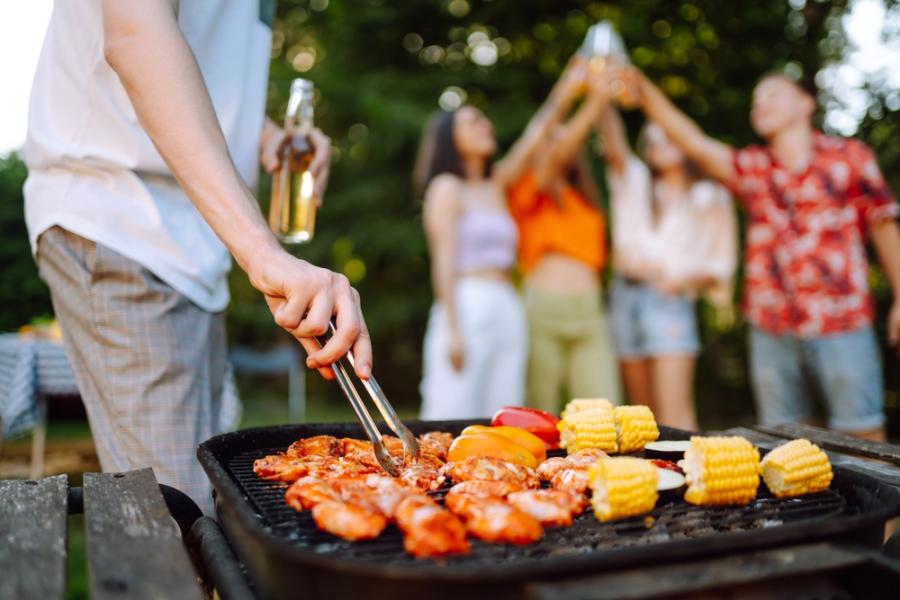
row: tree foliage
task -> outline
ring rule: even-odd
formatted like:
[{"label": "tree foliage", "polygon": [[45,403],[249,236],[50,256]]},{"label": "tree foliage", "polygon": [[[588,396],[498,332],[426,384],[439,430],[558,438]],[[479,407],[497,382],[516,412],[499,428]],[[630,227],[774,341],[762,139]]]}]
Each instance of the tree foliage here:
[{"label": "tree foliage", "polygon": [[[276,18],[267,111],[277,122],[283,113],[291,78],[311,78],[318,90],[316,121],[336,142],[331,181],[314,242],[295,251],[298,256],[347,274],[360,292],[376,348],[376,374],[394,403],[414,407],[418,398],[421,342],[431,299],[427,251],[421,224],[421,206],[411,189],[412,166],[422,126],[445,90],[456,87],[492,118],[502,147],[507,147],[522,129],[593,22],[606,18],[617,25],[633,60],[709,132],[737,145],[755,141],[748,122],[750,92],[759,75],[781,68],[812,74],[840,54],[844,43],[835,22],[845,7],[842,0],[726,2],[710,0],[636,0],[612,2],[585,0],[419,0],[412,2],[381,0],[279,0]],[[752,417],[745,362],[744,331],[739,317],[735,324],[704,308],[701,312],[705,347],[697,380],[701,416],[714,423]],[[21,219],[21,164],[13,157],[0,165],[2,203],[0,253],[0,328],[9,329],[50,308],[31,265]],[[231,279],[233,298],[228,315],[232,341],[263,346],[288,342],[272,322],[268,310],[243,273],[234,272]],[[893,141],[900,132],[898,113],[887,110],[880,103],[861,127],[862,137],[872,143],[895,189],[900,191],[900,151]],[[882,276],[874,269],[872,279],[882,310],[890,297]],[[891,376],[889,402],[896,402],[899,383],[888,359],[885,370]],[[311,393],[337,395],[337,391],[310,377]],[[625,116],[631,132],[636,132],[642,117],[634,112]],[[268,177],[260,185],[261,205],[268,206]],[[597,178],[603,182],[602,165],[597,162]]]}]

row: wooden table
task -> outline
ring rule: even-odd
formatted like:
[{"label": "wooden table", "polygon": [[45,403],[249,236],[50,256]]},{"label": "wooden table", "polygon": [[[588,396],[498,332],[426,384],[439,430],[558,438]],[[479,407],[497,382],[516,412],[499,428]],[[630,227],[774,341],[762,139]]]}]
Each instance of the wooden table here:
[{"label": "wooden table", "polygon": [[[0,480],[0,599],[63,599],[66,591],[67,541],[68,514],[84,513],[88,556],[89,589],[92,598],[98,600],[117,598],[191,600],[202,599],[204,594],[182,540],[182,535],[163,497],[163,491],[176,498],[181,494],[172,488],[160,488],[150,468],[124,473],[85,473],[83,488],[69,487],[66,475],[60,475],[37,480]],[[199,517],[199,512],[194,505],[194,518]]]}]

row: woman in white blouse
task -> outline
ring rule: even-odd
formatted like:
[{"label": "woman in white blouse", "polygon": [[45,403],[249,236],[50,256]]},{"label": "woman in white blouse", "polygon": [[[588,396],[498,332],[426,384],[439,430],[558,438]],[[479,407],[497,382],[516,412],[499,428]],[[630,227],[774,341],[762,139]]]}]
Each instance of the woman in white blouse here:
[{"label": "woman in white blouse", "polygon": [[694,300],[702,295],[715,305],[730,303],[736,260],[736,220],[728,192],[718,184],[702,179],[677,146],[667,139],[663,130],[651,122],[644,126],[638,141],[639,158],[631,152],[621,118],[614,108],[607,109],[599,124],[608,170],[611,201],[614,280],[611,292],[612,325],[624,383],[630,403],[649,405],[661,424],[692,430],[698,429],[693,399],[693,381],[696,358],[700,350]]}]

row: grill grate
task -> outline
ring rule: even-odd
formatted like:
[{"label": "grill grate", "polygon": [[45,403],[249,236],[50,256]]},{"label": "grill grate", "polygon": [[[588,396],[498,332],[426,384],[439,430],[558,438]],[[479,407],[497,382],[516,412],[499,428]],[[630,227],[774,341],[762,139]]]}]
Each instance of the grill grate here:
[{"label": "grill grate", "polygon": [[[761,495],[747,507],[696,507],[678,500],[657,507],[652,514],[653,519],[639,517],[607,523],[599,523],[589,510],[568,527],[547,529],[542,541],[523,547],[482,543],[473,539],[471,554],[447,559],[449,564],[462,566],[535,561],[550,557],[573,556],[633,546],[642,546],[683,539],[700,538],[722,532],[753,530],[798,521],[810,522],[840,515],[858,514],[858,509],[850,506],[835,489],[811,496],[781,500],[769,496],[761,485]],[[286,505],[283,498],[286,485],[259,480],[252,470],[253,463],[257,458],[278,452],[281,448],[267,448],[237,454],[228,461],[228,468],[251,502],[266,529],[272,534],[304,549],[322,555],[388,565],[412,565],[416,560],[404,553],[399,531],[391,525],[378,539],[364,542],[346,542],[317,529],[309,513],[298,513]]]}]

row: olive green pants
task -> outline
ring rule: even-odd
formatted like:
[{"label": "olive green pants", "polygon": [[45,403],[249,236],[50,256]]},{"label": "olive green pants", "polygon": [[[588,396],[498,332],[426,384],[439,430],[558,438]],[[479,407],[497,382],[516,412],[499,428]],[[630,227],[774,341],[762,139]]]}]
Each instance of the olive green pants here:
[{"label": "olive green pants", "polygon": [[532,407],[556,413],[564,403],[573,398],[607,398],[615,404],[621,403],[621,390],[617,368],[599,292],[570,295],[554,294],[528,287],[525,291],[525,307],[529,324],[530,346],[527,379],[527,404]]}]

